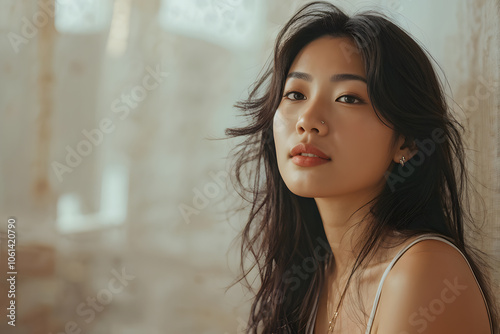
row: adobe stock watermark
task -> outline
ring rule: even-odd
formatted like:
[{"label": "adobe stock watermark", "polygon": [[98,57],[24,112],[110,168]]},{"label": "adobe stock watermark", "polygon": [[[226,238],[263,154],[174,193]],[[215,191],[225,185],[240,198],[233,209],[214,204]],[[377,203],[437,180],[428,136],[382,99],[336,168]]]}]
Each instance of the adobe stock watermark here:
[{"label": "adobe stock watermark", "polygon": [[403,182],[414,173],[416,167],[421,166],[425,162],[426,158],[431,156],[436,151],[436,144],[440,144],[445,142],[446,138],[444,130],[440,128],[435,128],[431,134],[431,139],[427,138],[421,141],[417,139],[415,140],[415,144],[418,148],[415,153],[404,165],[404,167],[400,165],[393,167],[398,169],[398,174],[387,171],[385,172],[385,176],[387,183],[393,193],[395,190],[395,185]]},{"label": "adobe stock watermark", "polygon": [[178,209],[184,220],[186,224],[190,224],[192,215],[199,215],[201,211],[208,207],[212,199],[216,198],[221,192],[224,187],[226,180],[229,175],[225,170],[222,170],[216,173],[212,171],[208,173],[211,178],[214,182],[206,182],[201,189],[195,186],[192,190],[194,194],[192,201],[192,206],[184,203],[178,204]]},{"label": "adobe stock watermark", "polygon": [[[74,148],[69,145],[65,146],[66,154],[64,163],[57,161],[51,163],[52,168],[59,182],[63,182],[63,175],[67,173],[71,173],[83,162],[83,158],[87,157],[93,152],[94,148],[101,145],[106,135],[111,133],[116,129],[116,125],[111,118],[106,117],[100,120],[98,127],[90,130],[84,129],[81,132],[85,139],[80,140]],[[147,65],[145,69],[147,73],[143,78],[141,84],[135,85],[128,94],[124,94],[112,101],[110,108],[112,112],[118,115],[120,120],[125,120],[129,115],[132,110],[137,108],[141,102],[145,100],[149,94],[160,86],[169,73],[162,70],[159,64],[155,69]]]},{"label": "adobe stock watermark", "polygon": [[[442,280],[445,286],[441,291],[439,297],[436,298],[430,301],[426,307],[421,307],[410,315],[408,320],[411,326],[416,327],[416,331],[420,333],[424,332],[431,323],[436,320],[438,316],[445,312],[447,304],[453,303],[462,293],[462,292],[468,288],[466,285],[461,285],[458,281],[458,277],[455,277],[453,282],[451,282],[447,279]],[[399,334],[411,334],[405,331]]]},{"label": "adobe stock watermark", "polygon": [[[311,274],[317,271],[320,263],[326,260],[331,249],[330,245],[320,237],[316,237],[317,244],[313,251],[314,256],[310,256],[303,259],[300,264],[293,264],[289,270],[285,271],[281,279],[283,284],[283,288],[276,291],[274,297],[275,303],[271,305],[263,305],[264,309],[263,311],[267,313],[270,312],[270,308],[284,303],[286,295],[287,287],[291,291],[297,290],[303,282],[309,278]],[[322,251],[324,255],[321,255]]]},{"label": "adobe stock watermark", "polygon": [[[110,270],[113,277],[108,282],[107,287],[98,291],[95,297],[87,297],[85,302],[82,302],[77,306],[75,311],[77,315],[84,319],[85,324],[91,323],[96,317],[96,313],[103,311],[106,305],[110,304],[113,301],[114,295],[121,293],[135,277],[135,276],[126,273],[124,267],[120,273],[114,269]],[[68,321],[64,327],[64,331],[55,333],[56,334],[79,334],[83,333],[80,325],[75,321]],[[51,331],[50,334],[54,334]]]},{"label": "adobe stock watermark", "polygon": [[465,108],[467,111],[472,112],[476,111],[479,107],[480,101],[487,99],[491,96],[496,93],[498,88],[500,87],[500,83],[497,81],[487,81],[482,75],[477,78],[479,82],[476,86],[473,95],[470,95],[464,98],[461,107]]},{"label": "adobe stock watermark", "polygon": [[59,0],[51,1],[37,0],[36,3],[39,10],[34,13],[30,19],[24,15],[21,19],[22,24],[20,33],[10,31],[6,36],[13,50],[17,55],[20,51],[22,46],[28,44],[31,40],[37,36],[39,29],[47,25],[51,19],[54,19],[56,11],[56,6],[70,6],[75,7],[72,11],[76,13],[83,12],[82,3],[81,1],[67,0]]},{"label": "adobe stock watermark", "polygon": [[[215,32],[226,33],[230,33],[234,30],[240,29],[240,25],[246,25],[245,21],[238,17],[239,11],[245,10],[243,0],[213,0],[211,1],[188,1],[176,3],[173,2],[171,6],[169,6],[168,13],[174,20],[180,20],[190,22],[204,22],[205,28],[209,29],[214,28]],[[189,2],[193,3],[189,6]]]},{"label": "adobe stock watermark", "polygon": [[[319,265],[317,260],[321,261],[325,261],[327,259],[329,251],[331,248],[329,244],[326,241],[319,237],[317,237],[316,240],[318,245],[314,248],[313,252],[315,256],[310,256],[303,259],[300,265],[295,264],[283,274],[282,282],[288,285],[294,284],[290,288],[291,291],[295,291],[299,288],[302,281],[308,279],[310,274],[314,273],[318,269]],[[320,253],[322,250],[326,252],[322,256]]]}]

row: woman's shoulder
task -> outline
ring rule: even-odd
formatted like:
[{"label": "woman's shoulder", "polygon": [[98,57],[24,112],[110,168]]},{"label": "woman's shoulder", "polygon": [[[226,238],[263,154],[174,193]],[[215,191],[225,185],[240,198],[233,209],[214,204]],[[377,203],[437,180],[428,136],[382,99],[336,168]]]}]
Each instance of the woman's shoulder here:
[{"label": "woman's shoulder", "polygon": [[441,275],[447,276],[454,275],[469,279],[475,282],[475,279],[467,261],[464,257],[461,251],[456,248],[451,241],[443,237],[433,235],[431,236],[418,236],[410,239],[406,242],[403,249],[396,260],[387,278],[387,282],[395,284],[401,280],[405,281],[412,280],[417,276],[421,279],[426,278],[432,282]]},{"label": "woman's shoulder", "polygon": [[440,238],[436,239],[424,239],[414,238],[406,243],[405,251],[401,254],[388,274],[383,286],[377,311],[377,333],[411,333],[415,332],[436,333],[450,332],[457,333],[490,333],[488,315],[481,291],[474,275],[462,253],[451,244]]}]

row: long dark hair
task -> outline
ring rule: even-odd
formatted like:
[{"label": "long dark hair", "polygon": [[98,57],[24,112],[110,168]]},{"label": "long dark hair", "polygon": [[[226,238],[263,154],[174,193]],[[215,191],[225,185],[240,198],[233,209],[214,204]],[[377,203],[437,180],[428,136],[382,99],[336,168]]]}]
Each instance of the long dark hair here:
[{"label": "long dark hair", "polygon": [[[286,186],[279,173],[273,136],[273,117],[282,97],[286,77],[294,58],[308,43],[322,36],[349,37],[358,45],[356,50],[346,49],[346,57],[351,52],[360,52],[365,65],[369,97],[378,116],[394,130],[395,136],[404,135],[406,146],[419,151],[404,167],[394,164],[392,169],[386,173],[386,188],[371,202],[370,213],[377,223],[370,225],[364,234],[362,246],[351,274],[370,259],[387,233],[397,232],[408,237],[431,232],[447,237],[459,248],[468,259],[482,289],[490,309],[494,331],[498,327],[496,306],[488,278],[483,269],[489,267],[482,252],[469,244],[464,235],[464,227],[474,228],[467,195],[470,189],[461,134],[463,129],[450,113],[443,88],[425,51],[404,31],[381,14],[369,11],[350,17],[330,3],[319,1],[304,5],[286,24],[278,34],[274,49],[274,58],[253,86],[247,99],[234,104],[248,119],[248,126],[226,129],[225,135],[232,137],[245,136],[245,140],[236,146],[234,169],[230,174],[240,195],[252,204],[246,225],[241,233],[241,277],[236,281],[249,283],[247,277],[253,270],[257,270],[260,286],[255,293],[248,323],[247,333],[291,333],[304,332],[326,274],[326,266],[333,258],[314,199],[295,195]],[[246,260],[250,257],[252,264],[247,267]]]}]

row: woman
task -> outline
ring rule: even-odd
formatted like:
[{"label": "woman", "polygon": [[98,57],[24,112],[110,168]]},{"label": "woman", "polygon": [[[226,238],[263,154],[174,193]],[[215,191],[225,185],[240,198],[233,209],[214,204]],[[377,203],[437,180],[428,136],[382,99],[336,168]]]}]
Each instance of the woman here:
[{"label": "woman", "polygon": [[[349,17],[333,5],[325,2],[313,2],[302,7],[281,30],[275,44],[274,61],[254,86],[247,100],[235,104],[251,119],[247,127],[226,129],[226,135],[250,137],[239,145],[235,174],[242,189],[252,194],[252,207],[247,224],[242,233],[242,280],[256,267],[261,281],[251,308],[247,333],[376,333],[391,334],[416,333],[498,333],[497,311],[485,270],[487,265],[472,246],[464,238],[464,228],[473,221],[467,209],[467,179],[460,127],[448,110],[442,89],[427,55],[409,35],[381,15],[369,12]],[[249,189],[244,186],[243,175],[250,162],[249,178],[254,180]],[[256,262],[248,269],[243,263],[249,254]]]}]

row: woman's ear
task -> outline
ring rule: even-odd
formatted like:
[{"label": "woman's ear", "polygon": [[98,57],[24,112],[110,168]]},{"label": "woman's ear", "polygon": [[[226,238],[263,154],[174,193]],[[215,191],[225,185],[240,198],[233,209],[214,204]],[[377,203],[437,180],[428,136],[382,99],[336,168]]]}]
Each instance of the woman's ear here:
[{"label": "woman's ear", "polygon": [[407,161],[411,159],[418,151],[418,149],[413,138],[407,137],[400,135],[397,141],[396,146],[397,148],[394,155],[393,160],[394,162],[399,163],[403,156],[405,157],[405,161]]}]

